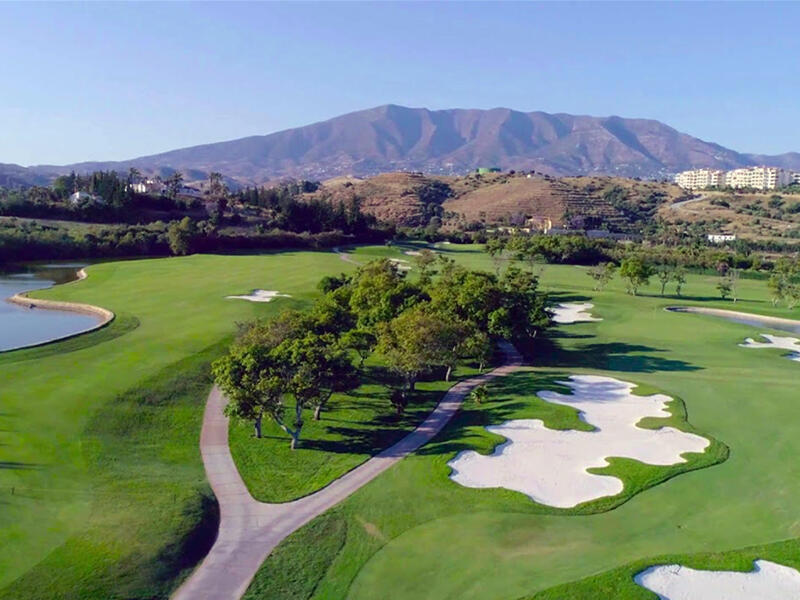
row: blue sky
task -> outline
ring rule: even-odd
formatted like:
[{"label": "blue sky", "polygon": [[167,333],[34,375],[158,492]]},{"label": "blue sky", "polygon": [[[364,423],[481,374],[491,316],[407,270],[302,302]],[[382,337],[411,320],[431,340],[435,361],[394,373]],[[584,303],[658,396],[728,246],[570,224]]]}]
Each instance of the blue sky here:
[{"label": "blue sky", "polygon": [[434,108],[488,108],[503,106],[521,110],[656,118],[688,133],[741,151],[775,153],[800,149],[800,3],[419,3],[136,3],[0,3],[0,162],[31,164],[123,159],[196,144],[272,132],[387,103]]}]

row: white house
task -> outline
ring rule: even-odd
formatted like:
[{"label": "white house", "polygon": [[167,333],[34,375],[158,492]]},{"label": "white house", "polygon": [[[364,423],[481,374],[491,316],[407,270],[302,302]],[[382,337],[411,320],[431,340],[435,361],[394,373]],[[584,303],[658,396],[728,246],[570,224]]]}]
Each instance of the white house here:
[{"label": "white house", "polygon": [[708,234],[707,238],[710,243],[718,244],[728,242],[734,241],[737,239],[735,234]]}]

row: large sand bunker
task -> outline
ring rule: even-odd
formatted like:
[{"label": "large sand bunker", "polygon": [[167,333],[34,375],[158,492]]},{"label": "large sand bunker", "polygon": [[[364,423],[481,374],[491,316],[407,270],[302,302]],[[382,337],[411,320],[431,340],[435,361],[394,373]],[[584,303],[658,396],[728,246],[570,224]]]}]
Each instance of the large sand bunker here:
[{"label": "large sand bunker", "polygon": [[236,295],[226,296],[227,299],[240,299],[255,302],[269,302],[278,297],[292,297],[287,294],[282,294],[276,291],[272,291],[259,289],[254,289],[251,294],[245,295]]},{"label": "large sand bunker", "polygon": [[603,319],[594,317],[588,312],[594,305],[590,303],[562,303],[548,309],[553,316],[552,320],[557,323],[566,324],[580,322],[600,321]]},{"label": "large sand bunker", "polygon": [[540,419],[513,420],[498,426],[487,427],[488,431],[505,437],[508,441],[498,446],[492,455],[486,456],[473,451],[463,451],[448,463],[452,469],[451,478],[463,486],[477,488],[505,488],[522,492],[539,503],[562,508],[570,508],[585,502],[623,492],[623,482],[615,476],[590,474],[587,469],[608,466],[607,457],[626,457],[654,465],[670,465],[686,462],[681,454],[692,452],[702,453],[710,444],[708,439],[670,427],[652,430],[638,427],[637,422],[646,417],[669,417],[666,405],[672,398],[662,394],[639,396],[632,394],[634,384],[607,377],[595,376],[571,376],[569,381],[561,382],[572,389],[573,394],[562,394],[550,391],[539,392],[538,396],[546,401],[571,407],[578,411],[582,420],[595,427],[595,431],[559,430],[548,429]]},{"label": "large sand bunker", "polygon": [[782,600],[792,598],[800,598],[800,571],[765,560],[756,560],[753,571],[744,573],[731,571],[702,571],[676,565],[654,566],[636,575],[634,579],[637,584],[659,595],[660,600],[705,600],[709,599],[732,600]]},{"label": "large sand bunker", "polygon": [[786,357],[792,360],[800,362],[800,339],[792,337],[784,337],[767,334],[760,334],[760,337],[766,339],[768,342],[758,342],[752,338],[747,338],[743,344],[738,344],[742,347],[761,349],[765,348],[782,349],[791,351]]}]

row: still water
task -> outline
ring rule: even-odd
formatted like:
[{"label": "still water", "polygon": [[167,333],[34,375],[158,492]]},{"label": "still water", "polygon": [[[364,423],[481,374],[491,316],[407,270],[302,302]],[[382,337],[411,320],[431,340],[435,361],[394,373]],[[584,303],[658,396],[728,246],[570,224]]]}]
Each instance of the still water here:
[{"label": "still water", "polygon": [[6,302],[5,299],[20,292],[44,288],[57,284],[69,282],[77,278],[77,271],[87,263],[60,263],[56,264],[39,264],[0,268],[0,351],[22,347],[81,332],[94,326],[102,320],[96,316],[36,308],[30,308]]}]

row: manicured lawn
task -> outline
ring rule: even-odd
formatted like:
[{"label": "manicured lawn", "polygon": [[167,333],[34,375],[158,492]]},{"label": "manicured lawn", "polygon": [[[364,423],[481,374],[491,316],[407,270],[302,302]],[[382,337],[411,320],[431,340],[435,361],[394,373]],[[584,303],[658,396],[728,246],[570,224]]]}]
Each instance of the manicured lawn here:
[{"label": "manicured lawn", "polygon": [[[256,256],[205,256],[107,263],[90,267],[88,280],[40,292],[36,296],[98,304],[117,312],[118,320],[102,330],[54,345],[0,355],[0,598],[163,598],[199,556],[214,536],[216,504],[207,486],[197,445],[204,403],[209,387],[207,364],[222,352],[241,321],[272,314],[290,306],[303,306],[317,294],[315,286],[321,275],[354,269],[331,253],[291,252]],[[226,295],[245,293],[254,288],[272,289],[292,295],[266,304],[224,299]]]},{"label": "manicured lawn", "polygon": [[364,384],[349,394],[334,395],[319,421],[313,421],[309,413],[303,428],[303,436],[300,447],[293,452],[289,446],[290,437],[271,421],[263,423],[263,439],[254,439],[251,424],[239,421],[232,423],[229,443],[238,469],[252,495],[262,502],[285,502],[311,493],[323,487],[403,437],[424,419],[454,382],[478,373],[476,366],[462,364],[452,374],[450,383],[435,379],[421,381],[403,416],[397,414],[390,402],[390,383],[395,378],[374,355],[366,361],[363,370]]},{"label": "manicured lawn", "polygon": [[[591,281],[580,267],[545,266],[542,283],[558,301],[590,299],[603,322],[561,326],[531,371],[492,386],[492,402],[463,411],[436,441],[380,476],[333,510],[294,534],[267,559],[249,592],[247,598],[404,599],[515,599],[564,585],[541,598],[655,598],[632,583],[631,574],[653,562],[680,561],[693,566],[735,566],[749,569],[748,560],[759,557],[799,566],[800,543],[777,543],[800,537],[800,483],[797,386],[800,366],[775,351],[738,348],[738,342],[763,330],[707,316],[669,313],[664,306],[686,303],[798,318],[800,312],[770,305],[763,281],[742,280],[737,304],[718,300],[713,276],[690,276],[682,299],[658,297],[655,283],[637,298],[625,295],[618,279],[604,292],[592,292]],[[545,418],[554,426],[567,425],[575,416],[537,401],[533,393],[572,373],[600,374],[641,384],[643,391],[659,390],[683,401],[693,431],[711,436],[731,450],[725,462],[678,475],[638,493],[624,503],[610,502],[607,511],[579,517],[539,506],[516,492],[467,489],[449,481],[446,462],[462,447],[489,450],[496,441],[478,426],[521,416]],[[467,265],[494,270],[490,259],[470,248],[448,246],[446,252]],[[625,471],[634,464],[618,464],[619,474],[633,483],[658,473]],[[674,419],[681,419],[679,402],[673,404]],[[768,546],[742,552],[726,552],[756,546]]]}]

